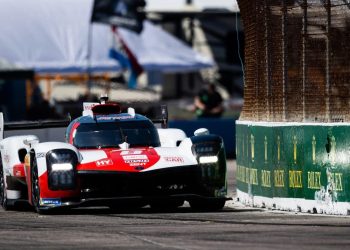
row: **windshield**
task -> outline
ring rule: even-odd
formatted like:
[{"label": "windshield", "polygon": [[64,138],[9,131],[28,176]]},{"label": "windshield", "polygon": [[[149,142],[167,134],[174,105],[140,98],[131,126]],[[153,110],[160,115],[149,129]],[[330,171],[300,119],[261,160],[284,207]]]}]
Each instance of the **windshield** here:
[{"label": "windshield", "polygon": [[97,123],[92,123],[80,124],[76,132],[73,143],[77,148],[102,148],[119,147],[118,145],[126,141],[126,142],[130,144],[130,147],[149,146],[155,147],[160,146],[159,137],[156,129],[151,122],[146,120],[147,121],[119,122]]}]

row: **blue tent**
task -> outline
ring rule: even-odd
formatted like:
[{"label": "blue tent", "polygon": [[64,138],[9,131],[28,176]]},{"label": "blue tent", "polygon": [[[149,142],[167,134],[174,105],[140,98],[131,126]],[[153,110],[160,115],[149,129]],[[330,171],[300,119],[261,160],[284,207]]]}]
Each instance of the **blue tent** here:
[{"label": "blue tent", "polygon": [[[88,68],[93,72],[115,71],[120,69],[119,64],[107,56],[112,42],[111,28],[102,24],[92,24],[91,29],[92,38],[91,49],[88,42],[90,18],[93,0],[0,0],[0,57],[20,68],[33,69],[38,73],[72,73],[87,72]],[[143,32],[139,35],[124,29],[119,30],[122,37],[145,70],[168,72],[182,72],[195,71],[203,68],[212,67],[214,64],[212,60],[201,55],[181,41],[146,20]],[[89,49],[92,53],[88,61],[88,53]]]}]

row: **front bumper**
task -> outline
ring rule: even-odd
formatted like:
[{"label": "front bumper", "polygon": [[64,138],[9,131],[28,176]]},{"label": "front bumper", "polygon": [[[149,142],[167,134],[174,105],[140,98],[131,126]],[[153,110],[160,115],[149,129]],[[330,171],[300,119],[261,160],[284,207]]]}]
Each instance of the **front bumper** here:
[{"label": "front bumper", "polygon": [[69,206],[67,207],[88,206],[106,206],[117,203],[133,204],[135,202],[140,202],[145,204],[149,204],[155,201],[180,200],[184,200],[188,201],[205,199],[228,200],[226,186],[226,171],[218,170],[218,164],[212,165],[198,165],[175,167],[136,173],[98,171],[78,171],[77,175],[81,192],[80,197],[55,200],[50,204],[43,204],[46,208],[60,207]]},{"label": "front bumper", "polygon": [[84,171],[78,172],[80,182],[82,199],[104,198],[123,197],[133,197],[137,196],[144,197],[160,197],[176,195],[197,195],[209,197],[220,197],[226,195],[226,176],[211,174],[208,170],[211,166],[203,167],[205,166],[192,165],[194,166],[175,167],[151,171],[134,173],[118,172],[90,171]]},{"label": "front bumper", "polygon": [[92,207],[107,206],[111,205],[115,207],[117,205],[122,205],[122,208],[131,205],[131,209],[133,204],[143,204],[142,206],[151,204],[153,202],[161,202],[166,205],[168,201],[177,201],[181,200],[190,202],[193,201],[227,201],[233,199],[229,197],[210,197],[198,195],[190,194],[186,195],[178,195],[146,197],[141,196],[129,197],[121,197],[101,198],[97,198],[83,199],[79,201],[75,200],[68,201],[66,200],[62,201],[59,205],[47,205],[40,208],[43,210],[50,210],[48,211],[64,208]]}]

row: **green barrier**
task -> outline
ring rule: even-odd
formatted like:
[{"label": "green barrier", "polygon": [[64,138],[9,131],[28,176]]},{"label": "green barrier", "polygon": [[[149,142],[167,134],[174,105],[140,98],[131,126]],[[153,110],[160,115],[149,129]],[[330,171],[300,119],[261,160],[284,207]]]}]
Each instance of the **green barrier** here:
[{"label": "green barrier", "polygon": [[329,124],[277,123],[265,123],[237,121],[236,125],[237,185],[237,192],[239,200],[248,205],[273,208],[285,210],[334,214],[349,214],[350,208],[350,124],[341,124],[337,123]]}]

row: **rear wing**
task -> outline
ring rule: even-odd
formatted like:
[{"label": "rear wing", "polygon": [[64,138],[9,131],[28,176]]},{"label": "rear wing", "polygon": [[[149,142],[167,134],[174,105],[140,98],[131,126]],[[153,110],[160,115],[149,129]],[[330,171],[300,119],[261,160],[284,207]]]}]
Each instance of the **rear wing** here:
[{"label": "rear wing", "polygon": [[[70,117],[64,120],[47,120],[31,121],[9,122],[5,123],[4,121],[3,114],[4,113],[0,112],[0,140],[4,139],[4,131],[18,130],[31,129],[58,128],[61,127],[66,127],[70,124],[71,120],[71,118]],[[166,105],[161,105],[161,114],[160,118],[150,119],[154,123],[159,123],[161,124],[161,128],[168,128],[168,110]]]},{"label": "rear wing", "polygon": [[[108,114],[117,113],[121,113],[121,109],[119,105],[119,104],[111,102],[112,103],[105,103],[108,99],[108,97],[104,96],[101,97],[101,101],[100,103],[94,102],[84,102],[83,105],[83,111],[82,115],[84,116],[86,115],[93,116],[95,112],[98,114],[103,114],[101,113]],[[167,105],[160,105],[161,111],[160,118],[156,118],[150,119],[153,123],[160,123],[162,128],[168,128],[168,110]],[[135,109],[129,107],[127,111],[130,115],[135,116]],[[106,110],[100,109],[99,111],[93,110],[100,107],[101,106],[105,106],[109,108],[103,108]],[[115,108],[116,107],[120,108],[119,109],[116,113]]]},{"label": "rear wing", "polygon": [[4,139],[4,131],[18,130],[31,129],[37,129],[52,128],[67,127],[71,121],[71,119],[70,118],[63,120],[49,120],[29,121],[10,122],[4,123],[3,113],[0,112],[0,140]]}]

